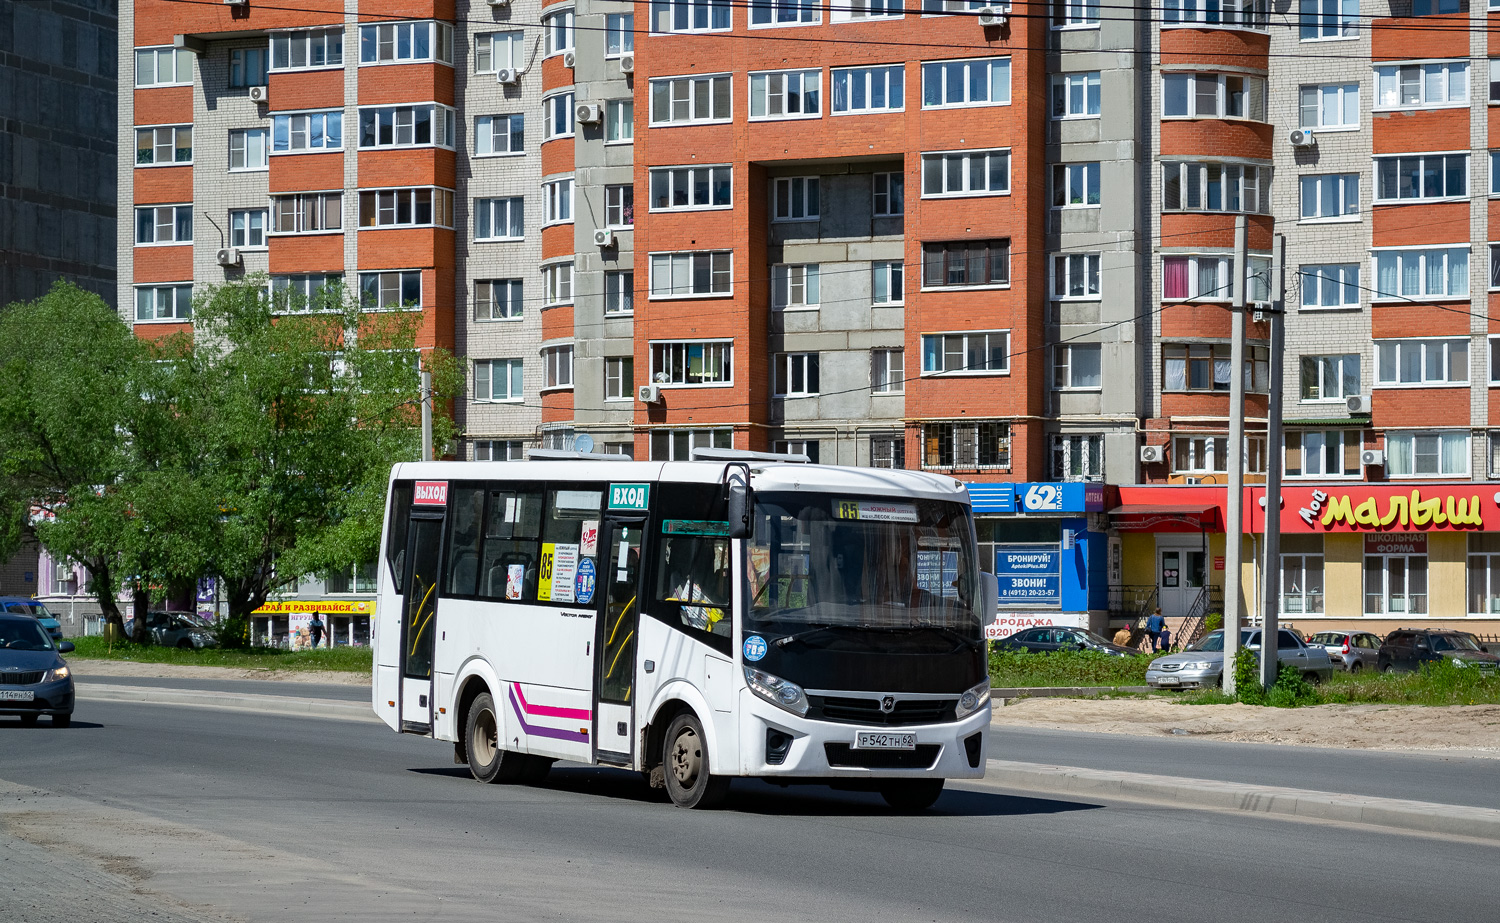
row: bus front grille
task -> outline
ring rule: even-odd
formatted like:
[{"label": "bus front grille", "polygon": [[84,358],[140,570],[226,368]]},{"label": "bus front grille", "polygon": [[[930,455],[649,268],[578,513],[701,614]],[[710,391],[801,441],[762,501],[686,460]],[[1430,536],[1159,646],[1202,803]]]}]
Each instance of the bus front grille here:
[{"label": "bus front grille", "polygon": [[937,760],[942,746],[935,744],[920,744],[913,750],[876,750],[856,749],[847,743],[824,743],[826,759],[830,767],[842,768],[891,769],[929,769]]},{"label": "bus front grille", "polygon": [[895,726],[952,722],[955,718],[956,699],[919,699],[897,700],[889,712],[882,711],[879,699],[811,695],[808,700],[810,705],[808,717],[836,722],[880,726]]}]

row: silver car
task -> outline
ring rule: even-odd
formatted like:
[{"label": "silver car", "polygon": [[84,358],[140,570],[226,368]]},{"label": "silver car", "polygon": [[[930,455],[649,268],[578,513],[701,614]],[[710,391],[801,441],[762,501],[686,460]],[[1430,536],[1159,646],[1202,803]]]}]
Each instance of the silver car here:
[{"label": "silver car", "polygon": [[1381,637],[1366,631],[1325,631],[1313,635],[1308,642],[1310,646],[1321,647],[1325,650],[1334,666],[1347,672],[1356,673],[1366,669],[1375,670],[1378,665],[1378,656],[1382,641]]},{"label": "silver car", "polygon": [[[1158,688],[1201,688],[1221,685],[1223,671],[1223,630],[1206,635],[1202,641],[1185,651],[1152,660],[1146,673],[1147,685]],[[1311,682],[1320,682],[1332,676],[1332,664],[1326,651],[1319,647],[1309,647],[1294,631],[1278,630],[1278,659],[1295,667]],[[1259,629],[1241,629],[1241,645],[1251,650],[1260,648],[1261,633]]]}]

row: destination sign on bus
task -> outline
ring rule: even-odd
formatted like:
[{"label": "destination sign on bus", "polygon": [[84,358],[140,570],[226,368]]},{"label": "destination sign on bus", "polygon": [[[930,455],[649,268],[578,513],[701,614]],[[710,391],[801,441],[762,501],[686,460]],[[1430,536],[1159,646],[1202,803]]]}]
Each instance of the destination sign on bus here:
[{"label": "destination sign on bus", "polygon": [[836,518],[848,520],[916,523],[918,519],[915,505],[908,503],[895,503],[853,500],[839,500],[834,502],[834,511]]},{"label": "destination sign on bus", "polygon": [[621,510],[644,511],[648,509],[649,489],[649,484],[612,484],[610,487],[608,509],[615,510]]}]

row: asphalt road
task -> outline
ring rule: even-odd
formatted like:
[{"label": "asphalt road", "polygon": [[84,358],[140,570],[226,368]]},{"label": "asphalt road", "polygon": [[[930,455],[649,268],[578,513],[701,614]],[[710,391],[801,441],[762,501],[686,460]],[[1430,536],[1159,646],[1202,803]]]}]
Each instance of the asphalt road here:
[{"label": "asphalt road", "polygon": [[1245,815],[1057,798],[1022,797],[975,785],[949,791],[928,815],[893,815],[875,796],[737,782],[727,810],[689,813],[658,801],[633,773],[561,766],[541,788],[481,786],[452,764],[450,746],[395,734],[379,725],[179,707],[96,702],[87,704],[68,731],[0,724],[0,920],[39,923],[67,920],[254,921],[515,920],[1102,921],[1492,921],[1500,901],[1496,845]]}]

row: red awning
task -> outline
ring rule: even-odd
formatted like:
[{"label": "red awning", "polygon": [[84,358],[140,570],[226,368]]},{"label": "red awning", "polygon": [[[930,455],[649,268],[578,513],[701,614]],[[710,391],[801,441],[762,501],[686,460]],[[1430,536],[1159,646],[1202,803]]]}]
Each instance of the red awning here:
[{"label": "red awning", "polygon": [[1115,529],[1122,531],[1168,532],[1175,531],[1223,531],[1218,505],[1188,504],[1127,504],[1116,507],[1109,513],[1111,524]]}]

